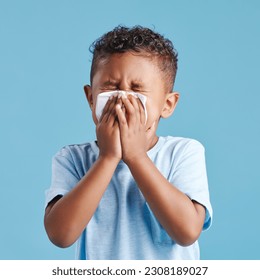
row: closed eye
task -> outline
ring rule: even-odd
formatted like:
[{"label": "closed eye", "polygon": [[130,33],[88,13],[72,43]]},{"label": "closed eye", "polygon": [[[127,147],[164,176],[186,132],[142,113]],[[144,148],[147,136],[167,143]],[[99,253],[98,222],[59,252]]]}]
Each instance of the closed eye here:
[{"label": "closed eye", "polygon": [[100,89],[105,91],[112,90],[117,90],[119,86],[119,84],[118,83],[114,81],[109,80],[105,82],[104,82],[100,88]]},{"label": "closed eye", "polygon": [[114,86],[109,86],[105,87],[100,87],[100,90],[103,91],[111,91],[118,90],[118,87]]},{"label": "closed eye", "polygon": [[145,91],[143,85],[138,83],[132,83],[131,88],[134,92],[135,91],[141,92]]}]

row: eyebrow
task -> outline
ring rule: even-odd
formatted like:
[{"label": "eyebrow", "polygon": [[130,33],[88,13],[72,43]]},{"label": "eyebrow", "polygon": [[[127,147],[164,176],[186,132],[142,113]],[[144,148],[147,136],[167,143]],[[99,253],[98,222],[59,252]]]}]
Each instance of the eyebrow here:
[{"label": "eyebrow", "polygon": [[115,80],[112,80],[110,79],[106,81],[101,85],[105,86],[116,85],[119,83]]},{"label": "eyebrow", "polygon": [[[116,80],[108,79],[108,80],[103,82],[102,85],[103,86],[117,85],[119,82]],[[143,81],[137,80],[131,82],[131,86],[137,88],[143,88],[144,86],[142,82]]]}]

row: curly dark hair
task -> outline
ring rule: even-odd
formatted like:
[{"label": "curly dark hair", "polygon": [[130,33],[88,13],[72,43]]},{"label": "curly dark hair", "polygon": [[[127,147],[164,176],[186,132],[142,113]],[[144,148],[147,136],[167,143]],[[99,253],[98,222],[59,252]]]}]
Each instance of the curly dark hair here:
[{"label": "curly dark hair", "polygon": [[106,59],[112,54],[128,52],[128,51],[142,54],[146,56],[157,58],[157,63],[164,76],[166,85],[166,90],[170,92],[173,88],[177,70],[177,61],[178,63],[177,53],[171,41],[165,38],[161,35],[151,30],[151,29],[140,26],[136,26],[129,28],[122,26],[117,26],[116,28],[100,37],[89,47],[93,55],[92,64],[90,74],[90,80],[92,81],[99,62],[102,60]]}]

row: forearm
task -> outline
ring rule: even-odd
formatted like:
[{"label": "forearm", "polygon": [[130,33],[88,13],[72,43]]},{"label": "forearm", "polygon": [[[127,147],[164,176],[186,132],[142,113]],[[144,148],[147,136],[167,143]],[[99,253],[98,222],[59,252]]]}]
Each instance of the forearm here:
[{"label": "forearm", "polygon": [[204,207],[191,201],[190,198],[180,191],[170,183],[167,180],[156,167],[146,154],[137,160],[134,160],[128,163],[130,170],[146,200],[154,214],[160,223],[175,242],[185,246],[189,245],[196,241],[201,231],[205,215]]},{"label": "forearm", "polygon": [[74,243],[87,225],[94,213],[112,177],[118,163],[119,161],[105,157],[100,157],[76,186],[66,195],[57,201],[51,208],[46,210],[44,222],[45,222],[45,227],[49,237],[54,244],[61,247],[67,247]]}]

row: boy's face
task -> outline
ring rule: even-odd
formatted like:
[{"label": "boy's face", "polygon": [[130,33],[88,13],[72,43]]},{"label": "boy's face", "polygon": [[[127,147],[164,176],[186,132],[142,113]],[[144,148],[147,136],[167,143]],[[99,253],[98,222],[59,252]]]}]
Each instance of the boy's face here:
[{"label": "boy's face", "polygon": [[165,93],[165,82],[163,78],[163,74],[158,67],[155,60],[136,53],[127,52],[120,54],[114,54],[107,58],[106,60],[98,62],[97,69],[93,77],[92,85],[85,87],[86,94],[92,110],[92,117],[96,125],[98,121],[95,112],[97,95],[103,92],[108,91],[120,90],[137,92],[147,97],[146,105],[147,111],[146,131],[155,123],[156,127],[157,127],[160,117],[166,118],[171,115],[178,100],[178,93]]}]

